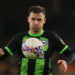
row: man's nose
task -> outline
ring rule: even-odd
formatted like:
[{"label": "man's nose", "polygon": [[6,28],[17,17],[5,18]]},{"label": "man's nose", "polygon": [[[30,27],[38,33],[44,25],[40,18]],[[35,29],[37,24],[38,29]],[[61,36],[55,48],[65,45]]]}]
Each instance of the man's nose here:
[{"label": "man's nose", "polygon": [[35,24],[38,24],[38,22],[39,21],[35,20]]}]

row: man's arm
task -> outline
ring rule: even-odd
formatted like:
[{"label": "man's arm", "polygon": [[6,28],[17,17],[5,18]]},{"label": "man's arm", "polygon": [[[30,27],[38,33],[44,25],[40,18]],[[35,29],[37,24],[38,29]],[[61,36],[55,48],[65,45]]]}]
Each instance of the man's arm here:
[{"label": "man's arm", "polygon": [[59,68],[61,72],[62,71],[66,72],[68,67],[68,63],[69,65],[74,59],[75,61],[75,54],[73,53],[70,55],[65,59],[64,60],[60,59],[57,61],[57,64],[59,64]]},{"label": "man's arm", "polygon": [[20,34],[18,34],[16,35],[10,39],[8,43],[4,48],[0,48],[0,56],[4,56],[4,57],[8,56],[12,56],[15,52],[19,46],[18,46],[20,42],[19,43],[20,37],[19,39]]},{"label": "man's arm", "polygon": [[74,59],[72,51],[69,47],[70,46],[66,45],[64,41],[54,32],[53,33],[53,39],[52,37],[53,41],[54,49],[56,49],[59,53],[59,55],[65,55],[67,57],[64,59],[60,59],[56,62],[60,65],[59,66],[60,71],[62,71],[66,72],[67,70],[67,65],[71,63]]},{"label": "man's arm", "polygon": [[0,55],[4,57],[11,56],[13,56],[16,51],[17,54],[21,53],[21,49],[20,51],[21,47],[22,39],[25,35],[25,33],[20,33],[11,38],[6,46],[2,48],[0,48]]},{"label": "man's arm", "polygon": [[[68,67],[68,64],[71,64],[75,58],[75,55],[69,47],[64,51],[65,52],[61,51],[59,52],[64,52],[60,54],[60,53],[58,54],[63,55],[67,56],[63,59],[60,59],[56,62],[60,65],[59,66],[60,71],[62,71],[66,72]],[[63,50],[63,49],[62,48],[62,50]]]}]

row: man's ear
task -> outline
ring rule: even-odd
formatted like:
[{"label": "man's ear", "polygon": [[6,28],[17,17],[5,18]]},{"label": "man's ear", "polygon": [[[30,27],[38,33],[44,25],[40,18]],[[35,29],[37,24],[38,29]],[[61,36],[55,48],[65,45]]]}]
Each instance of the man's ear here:
[{"label": "man's ear", "polygon": [[45,17],[44,20],[44,24],[45,24],[47,19]]},{"label": "man's ear", "polygon": [[27,16],[27,22],[29,22],[29,16]]}]

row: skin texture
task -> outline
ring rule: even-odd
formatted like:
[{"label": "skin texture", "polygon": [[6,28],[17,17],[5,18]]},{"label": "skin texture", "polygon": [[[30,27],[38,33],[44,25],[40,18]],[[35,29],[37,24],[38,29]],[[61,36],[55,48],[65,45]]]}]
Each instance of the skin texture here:
[{"label": "skin texture", "polygon": [[3,56],[4,54],[4,53],[1,47],[0,50],[0,56]]},{"label": "skin texture", "polygon": [[[31,12],[27,18],[27,20],[29,24],[29,28],[31,33],[36,34],[42,33],[41,32],[43,28],[44,23],[45,25],[46,20],[45,16],[42,12],[38,13]],[[57,64],[59,64],[59,70],[62,71],[66,72],[67,70],[67,64],[65,60],[61,60],[61,59],[57,61]],[[1,47],[0,50],[0,56],[3,56],[4,54],[3,50],[2,49]]]},{"label": "skin texture", "polygon": [[66,72],[68,68],[66,61],[62,60],[58,60],[57,64],[59,64],[59,70],[62,71]]}]

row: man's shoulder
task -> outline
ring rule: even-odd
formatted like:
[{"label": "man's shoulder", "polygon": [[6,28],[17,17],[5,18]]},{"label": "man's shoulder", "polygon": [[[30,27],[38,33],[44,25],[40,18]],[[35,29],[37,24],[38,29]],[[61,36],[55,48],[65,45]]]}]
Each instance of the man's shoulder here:
[{"label": "man's shoulder", "polygon": [[50,35],[56,35],[58,34],[54,31],[45,31],[45,34]]},{"label": "man's shoulder", "polygon": [[16,34],[15,37],[22,37],[28,35],[28,32],[20,32]]},{"label": "man's shoulder", "polygon": [[15,35],[19,35],[19,36],[28,34],[28,32],[20,32]]},{"label": "man's shoulder", "polygon": [[53,39],[54,38],[55,39],[61,37],[56,33],[58,32],[52,31],[45,31],[45,35],[48,36],[48,37]]}]

